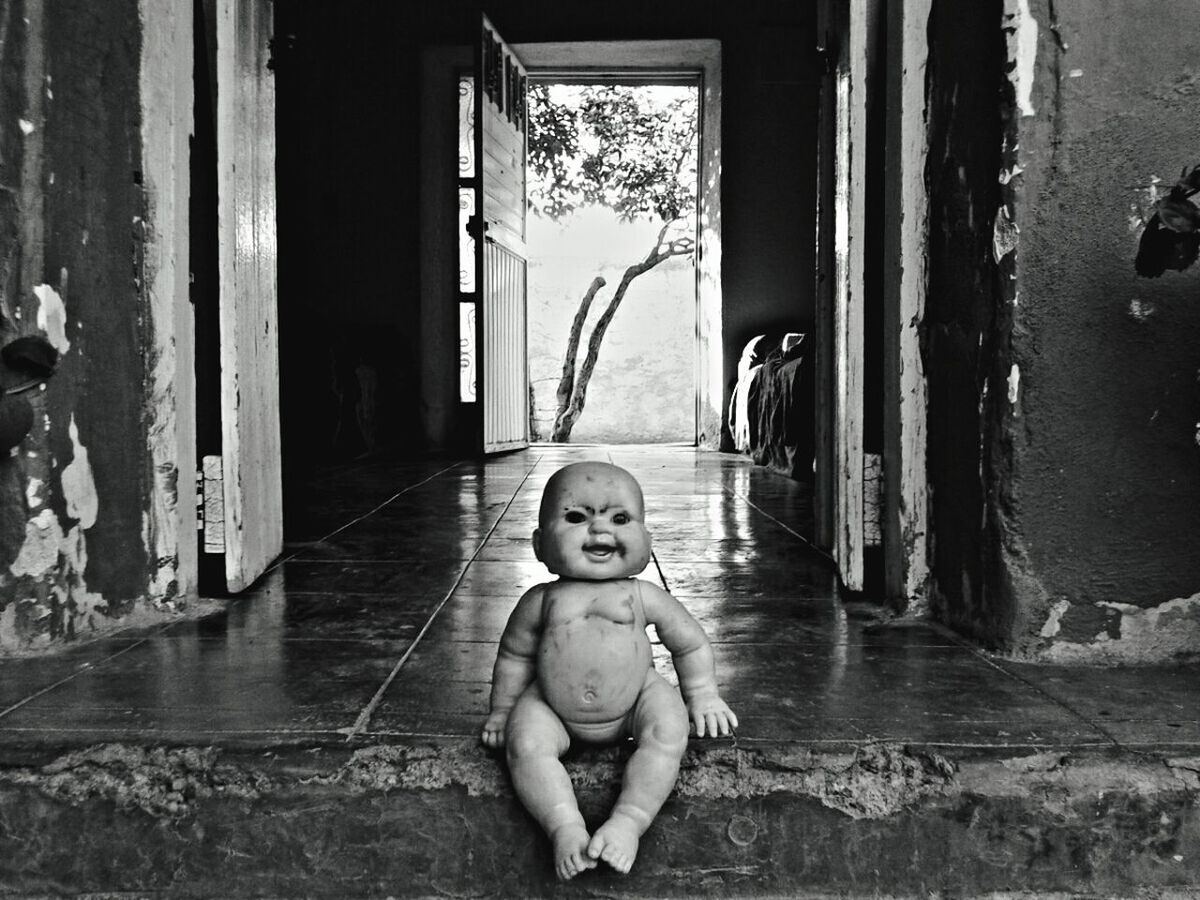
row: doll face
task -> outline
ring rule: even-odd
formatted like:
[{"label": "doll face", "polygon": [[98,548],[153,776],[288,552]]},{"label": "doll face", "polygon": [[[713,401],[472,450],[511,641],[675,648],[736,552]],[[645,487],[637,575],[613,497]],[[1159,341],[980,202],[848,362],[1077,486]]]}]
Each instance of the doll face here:
[{"label": "doll face", "polygon": [[566,466],[551,477],[543,495],[538,526],[533,535],[535,553],[551,572],[564,577],[586,580],[603,580],[629,577],[642,571],[650,560],[650,537],[645,528],[642,492],[635,479],[626,471],[608,463],[584,462]]}]

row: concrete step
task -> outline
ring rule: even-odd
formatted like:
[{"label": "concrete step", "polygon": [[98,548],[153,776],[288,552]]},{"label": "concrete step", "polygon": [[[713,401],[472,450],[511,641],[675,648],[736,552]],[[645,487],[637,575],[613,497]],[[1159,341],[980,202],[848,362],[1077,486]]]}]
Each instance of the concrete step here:
[{"label": "concrete step", "polygon": [[[644,839],[633,871],[624,877],[602,866],[562,885],[554,880],[548,843],[513,797],[502,760],[471,743],[459,740],[338,748],[228,749],[107,744],[55,754],[10,752],[0,772],[0,891],[6,896],[95,894],[123,897],[1001,897],[1200,897],[1200,758],[1124,752],[1012,752],[924,749],[886,743],[823,749],[721,742],[689,750],[676,790]],[[598,824],[615,797],[627,746],[574,753],[567,763],[590,825]]]}]

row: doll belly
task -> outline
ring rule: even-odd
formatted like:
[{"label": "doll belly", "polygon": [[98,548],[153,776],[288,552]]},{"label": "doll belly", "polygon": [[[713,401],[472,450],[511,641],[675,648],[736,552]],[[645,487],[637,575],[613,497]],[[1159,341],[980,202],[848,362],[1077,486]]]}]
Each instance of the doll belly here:
[{"label": "doll belly", "polygon": [[633,708],[649,670],[651,653],[645,632],[632,623],[620,624],[592,616],[581,620],[549,627],[543,635],[538,660],[538,681],[547,702],[567,724],[612,722],[624,716]]}]

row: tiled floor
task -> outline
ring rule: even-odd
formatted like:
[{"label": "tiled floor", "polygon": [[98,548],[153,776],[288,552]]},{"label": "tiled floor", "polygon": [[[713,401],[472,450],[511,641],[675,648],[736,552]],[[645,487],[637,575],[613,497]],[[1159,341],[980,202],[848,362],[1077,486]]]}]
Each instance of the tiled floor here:
[{"label": "tiled floor", "polygon": [[328,474],[314,485],[306,510],[288,510],[290,541],[284,559],[222,614],[139,633],[128,632],[41,659],[0,659],[0,750],[78,746],[109,740],[254,746],[375,743],[476,735],[485,712],[496,642],[511,607],[525,588],[546,575],[529,546],[540,489],[559,464],[578,458],[607,458],[634,471],[645,491],[656,556],[642,577],[658,579],[699,618],[714,642],[723,693],[742,721],[736,742],[838,746],[882,739],[959,749],[1016,748],[1200,747],[1200,667],[1183,666],[1081,671],[1013,664],[988,657],[928,623],[889,624],[836,600],[833,568],[805,539],[811,516],[807,489],[736,456],[676,448],[539,447],[484,462],[374,462]]}]

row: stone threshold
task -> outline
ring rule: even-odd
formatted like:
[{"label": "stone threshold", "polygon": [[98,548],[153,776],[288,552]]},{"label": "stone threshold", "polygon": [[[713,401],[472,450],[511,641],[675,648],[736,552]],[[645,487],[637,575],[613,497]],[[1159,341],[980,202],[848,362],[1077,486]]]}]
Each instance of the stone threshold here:
[{"label": "stone threshold", "polygon": [[[225,748],[111,743],[63,751],[7,752],[0,778],[0,895],[99,894],[104,896],[237,897],[1002,897],[1200,897],[1200,757],[1113,748],[917,747],[885,742],[836,747],[718,743],[690,748],[675,792],[645,837],[633,872],[624,877],[601,868],[559,885],[551,872],[548,843],[514,799],[500,758],[463,738],[359,745]],[[588,822],[598,824],[614,799],[627,746],[572,753],[567,762]]]}]

